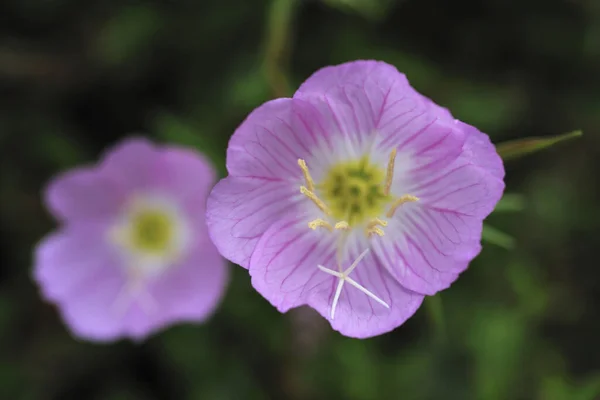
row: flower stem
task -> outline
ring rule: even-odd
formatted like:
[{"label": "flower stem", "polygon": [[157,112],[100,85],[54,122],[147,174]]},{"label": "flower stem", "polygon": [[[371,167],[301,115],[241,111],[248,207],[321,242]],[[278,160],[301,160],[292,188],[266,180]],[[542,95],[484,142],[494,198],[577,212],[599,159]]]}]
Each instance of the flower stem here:
[{"label": "flower stem", "polygon": [[292,92],[287,73],[291,51],[291,44],[292,22],[297,0],[273,0],[269,8],[268,22],[266,36],[266,48],[264,64],[265,71],[272,95],[277,98],[290,96]]},{"label": "flower stem", "polygon": [[443,313],[443,306],[440,294],[434,296],[430,296],[425,299],[425,305],[427,313],[434,331],[434,338],[440,343],[445,341],[446,337],[446,328],[445,321]]}]

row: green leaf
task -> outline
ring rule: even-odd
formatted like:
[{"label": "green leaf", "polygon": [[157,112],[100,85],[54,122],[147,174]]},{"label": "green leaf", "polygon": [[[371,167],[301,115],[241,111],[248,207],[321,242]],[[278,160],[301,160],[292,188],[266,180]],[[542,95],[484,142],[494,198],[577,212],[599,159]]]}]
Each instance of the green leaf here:
[{"label": "green leaf", "polygon": [[76,139],[70,136],[51,131],[41,131],[36,137],[36,148],[46,160],[53,163],[56,167],[61,168],[71,167],[78,164],[82,164],[92,159],[92,155],[86,154],[85,150]]},{"label": "green leaf", "polygon": [[548,283],[544,281],[543,270],[533,259],[529,260],[524,256],[512,257],[505,267],[506,279],[514,294],[517,301],[513,309],[517,309],[531,321],[533,321],[539,318],[543,318],[549,304],[549,293],[554,292]]},{"label": "green leaf", "polygon": [[471,349],[471,355],[474,360],[474,386],[475,392],[473,398],[489,400],[501,400],[518,398],[517,394],[519,390],[518,385],[521,374],[519,367],[523,365],[528,357],[531,347],[528,342],[528,333],[530,329],[526,320],[513,313],[501,308],[482,309],[473,316],[472,326],[465,340]]},{"label": "green leaf", "polygon": [[496,206],[493,212],[518,212],[524,210],[524,196],[520,194],[511,193],[507,193],[503,195],[503,196]]},{"label": "green leaf", "polygon": [[512,250],[515,246],[515,239],[511,236],[493,227],[488,225],[484,225],[482,235],[482,239],[486,241],[508,250]]},{"label": "green leaf", "polygon": [[546,377],[542,385],[540,398],[550,400],[561,400],[565,399],[574,400],[597,400],[600,395],[600,375],[597,373],[584,380],[586,381],[573,382],[562,376]]},{"label": "green leaf", "polygon": [[578,130],[563,134],[547,138],[539,137],[535,137],[515,140],[501,143],[496,146],[498,152],[504,161],[515,159],[531,153],[539,151],[563,141],[582,136],[582,130]]}]

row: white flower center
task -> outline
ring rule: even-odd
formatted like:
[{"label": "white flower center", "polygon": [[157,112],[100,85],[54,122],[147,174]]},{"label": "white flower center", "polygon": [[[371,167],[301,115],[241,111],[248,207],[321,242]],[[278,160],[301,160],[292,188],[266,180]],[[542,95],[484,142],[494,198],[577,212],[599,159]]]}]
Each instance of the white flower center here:
[{"label": "white flower center", "polygon": [[[310,229],[325,228],[330,231],[336,229],[348,231],[358,227],[364,228],[364,232],[367,237],[374,235],[384,236],[384,229],[388,224],[386,219],[392,218],[399,207],[405,203],[420,201],[416,196],[407,194],[397,197],[391,195],[396,155],[396,150],[392,149],[386,169],[371,163],[368,156],[357,159],[339,163],[331,166],[323,181],[318,183],[313,181],[306,162],[302,159],[297,160],[304,176],[305,186],[300,186],[300,192],[314,203],[323,214],[324,218],[318,218],[307,223]],[[386,207],[388,212],[383,212]]]},{"label": "white flower center", "polygon": [[109,231],[109,240],[116,247],[123,258],[128,272],[138,277],[154,276],[162,272],[179,260],[188,247],[190,236],[190,230],[177,205],[172,201],[164,197],[148,194],[134,195],[126,205]]}]

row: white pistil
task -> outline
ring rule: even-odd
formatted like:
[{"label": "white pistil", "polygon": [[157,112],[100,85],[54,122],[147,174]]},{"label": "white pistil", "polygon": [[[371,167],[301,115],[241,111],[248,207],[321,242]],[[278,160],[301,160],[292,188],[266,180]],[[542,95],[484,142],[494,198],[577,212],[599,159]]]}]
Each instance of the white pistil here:
[{"label": "white pistil", "polygon": [[342,272],[338,272],[325,267],[321,265],[317,267],[322,271],[338,278],[339,280],[336,290],[331,309],[331,319],[334,319],[335,312],[344,283],[347,282],[365,294],[385,307],[389,309],[389,305],[379,298],[377,296],[349,277],[350,273],[355,269],[360,261],[365,257],[369,250],[368,248],[362,252],[349,268]]},{"label": "white pistil", "polygon": [[[131,273],[131,276],[125,283],[117,296],[113,305],[115,312],[118,317],[124,317],[126,313],[130,308],[134,302],[138,304],[149,317],[158,309],[158,304],[147,289],[144,278],[138,273]],[[136,271],[133,268],[132,271]]]}]

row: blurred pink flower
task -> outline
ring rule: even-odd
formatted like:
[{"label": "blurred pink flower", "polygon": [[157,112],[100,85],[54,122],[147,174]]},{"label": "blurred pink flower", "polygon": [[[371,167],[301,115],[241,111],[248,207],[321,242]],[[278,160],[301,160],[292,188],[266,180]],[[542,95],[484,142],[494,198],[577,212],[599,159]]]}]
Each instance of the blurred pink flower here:
[{"label": "blurred pink flower", "polygon": [[77,168],[52,179],[45,192],[45,202],[50,211],[61,223],[61,227],[42,240],[37,246],[33,274],[43,296],[59,308],[65,322],[75,336],[93,341],[108,341],[126,337],[139,340],[171,324],[182,321],[202,322],[214,311],[225,289],[228,277],[227,265],[208,238],[205,220],[205,205],[206,197],[215,179],[215,172],[210,163],[197,153],[184,148],[156,146],[144,139],[135,138],[124,141],[108,151],[98,165]]}]

